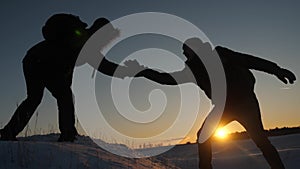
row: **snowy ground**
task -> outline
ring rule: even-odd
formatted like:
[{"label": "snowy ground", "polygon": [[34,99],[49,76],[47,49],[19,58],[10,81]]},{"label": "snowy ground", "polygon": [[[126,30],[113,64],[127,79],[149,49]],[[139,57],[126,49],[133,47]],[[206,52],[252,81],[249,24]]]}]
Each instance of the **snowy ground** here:
[{"label": "snowy ground", "polygon": [[[49,135],[45,136],[35,136],[27,138],[21,138],[21,141],[15,142],[0,141],[0,169],[63,169],[67,168],[76,169],[101,169],[130,168],[134,169],[159,168],[178,168],[189,169],[197,168],[198,157],[197,154],[197,146],[194,144],[177,146],[166,153],[155,157],[138,159],[120,157],[112,154],[98,147],[88,137],[81,137],[74,143],[56,143],[57,135]],[[213,144],[213,164],[215,169],[264,169],[269,168],[264,159],[261,153],[250,140],[242,140],[238,141],[217,142]],[[279,151],[282,158],[287,169],[298,169],[300,166],[300,134],[291,135],[269,138]],[[134,152],[123,146],[115,146],[122,151],[128,151],[136,154],[141,153],[147,154],[160,148],[147,149],[139,152]]]},{"label": "snowy ground", "polygon": [[[259,150],[254,143],[250,140],[238,140],[240,141],[221,142],[217,142],[213,144],[213,163],[214,169],[266,169],[270,168]],[[296,134],[294,135],[290,135],[274,137],[269,138],[273,144],[278,150],[283,161],[287,169],[300,169],[300,134]],[[168,159],[169,164],[175,165],[180,168],[188,169],[192,169],[197,168],[198,164],[197,147],[194,143],[190,145],[179,146],[160,156],[157,158]]]}]

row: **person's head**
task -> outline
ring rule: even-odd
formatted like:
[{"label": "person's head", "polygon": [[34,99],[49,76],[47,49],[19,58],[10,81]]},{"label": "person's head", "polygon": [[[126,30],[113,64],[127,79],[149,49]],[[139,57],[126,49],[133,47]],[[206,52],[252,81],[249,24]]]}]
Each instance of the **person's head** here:
[{"label": "person's head", "polygon": [[48,19],[42,29],[42,32],[45,39],[46,40],[54,42],[65,42],[80,36],[82,35],[83,30],[85,30],[88,25],[80,20],[79,17],[71,14],[67,14],[62,13],[58,14],[55,14]]},{"label": "person's head", "polygon": [[79,17],[71,14],[65,14],[56,14],[50,17],[46,22],[42,29],[43,35],[46,41],[53,43],[58,44],[68,45],[72,47],[82,47],[84,44],[97,30],[102,29],[101,39],[99,39],[99,49],[101,49],[114,39],[119,36],[119,30],[114,28],[108,19],[102,18],[96,19],[92,26],[89,28],[87,28],[88,25],[80,20]]},{"label": "person's head", "polygon": [[89,31],[92,35],[94,33],[101,28],[107,24],[110,24],[111,25],[109,20],[105,18],[99,18],[95,20],[93,24],[89,29]]},{"label": "person's head", "polygon": [[182,47],[183,51],[183,54],[186,56],[187,60],[190,60],[197,56],[197,54],[201,54],[206,53],[212,51],[212,47],[211,47],[210,43],[206,42],[203,42],[201,39],[197,38],[190,38],[185,41]]}]

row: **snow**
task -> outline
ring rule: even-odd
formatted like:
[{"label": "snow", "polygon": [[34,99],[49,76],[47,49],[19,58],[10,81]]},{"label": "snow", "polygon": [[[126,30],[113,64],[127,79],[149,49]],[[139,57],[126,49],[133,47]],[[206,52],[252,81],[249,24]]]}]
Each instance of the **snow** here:
[{"label": "snow", "polygon": [[[256,146],[251,140],[240,140],[236,141],[229,141],[217,142],[213,143],[213,165],[214,169],[263,169],[270,168],[262,155],[260,151]],[[272,143],[278,150],[283,162],[287,169],[299,169],[300,163],[300,134],[291,135],[272,137],[269,138]],[[197,145],[193,144],[189,144],[191,145],[178,146],[166,153],[161,155],[162,158],[166,158],[173,164],[181,168],[197,168],[198,164]]]},{"label": "snow", "polygon": [[[97,146],[92,140],[87,137],[81,136],[73,143],[60,143],[56,142],[58,135],[54,134],[49,135],[35,136],[24,138],[19,138],[21,141],[0,141],[0,169],[58,169],[62,168],[81,169],[110,169],[133,168],[131,169],[155,168],[159,169],[164,168],[182,168],[186,169],[193,168],[197,168],[198,158],[196,144],[180,145],[176,146],[169,151],[161,155],[149,158],[127,158],[118,156],[110,153]],[[234,168],[243,169],[262,169],[269,168],[262,154],[251,140],[240,140],[236,141],[213,142],[213,165],[215,169],[230,169]],[[300,134],[272,137],[270,139],[273,144],[278,150],[283,161],[287,169],[298,169],[300,165]],[[115,148],[119,149],[127,153],[132,153],[134,157],[140,153],[145,154],[150,153],[166,147],[161,147],[138,150],[132,150],[123,145],[114,144]],[[102,144],[108,144],[103,142]]]},{"label": "snow", "polygon": [[[0,141],[0,156],[1,160],[0,165],[0,169],[67,169],[65,168],[74,169],[121,169],[125,168],[140,169],[147,169],[150,165],[154,168],[166,168],[161,164],[154,162],[149,159],[137,159],[121,157],[110,153],[100,148],[94,144],[92,140],[87,137],[80,137],[73,143],[57,143],[58,135],[52,134],[51,135],[41,136],[35,136],[27,138],[18,138],[22,141]],[[115,146],[119,148],[119,145]]]}]

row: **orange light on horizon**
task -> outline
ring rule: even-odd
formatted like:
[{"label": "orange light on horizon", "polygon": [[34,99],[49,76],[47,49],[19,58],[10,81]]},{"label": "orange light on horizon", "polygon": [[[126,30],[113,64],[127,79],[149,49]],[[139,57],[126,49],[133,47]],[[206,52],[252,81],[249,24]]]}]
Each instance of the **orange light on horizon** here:
[{"label": "orange light on horizon", "polygon": [[214,136],[220,139],[224,139],[227,138],[228,134],[228,131],[226,129],[222,128],[218,128],[216,131]]}]

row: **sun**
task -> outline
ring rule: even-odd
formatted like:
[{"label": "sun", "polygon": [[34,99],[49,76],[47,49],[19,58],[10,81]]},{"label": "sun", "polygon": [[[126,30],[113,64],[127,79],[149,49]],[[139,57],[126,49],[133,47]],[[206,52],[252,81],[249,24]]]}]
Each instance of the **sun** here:
[{"label": "sun", "polygon": [[228,131],[223,128],[218,128],[220,129],[217,129],[215,133],[215,137],[222,139],[225,139],[228,135]]}]

